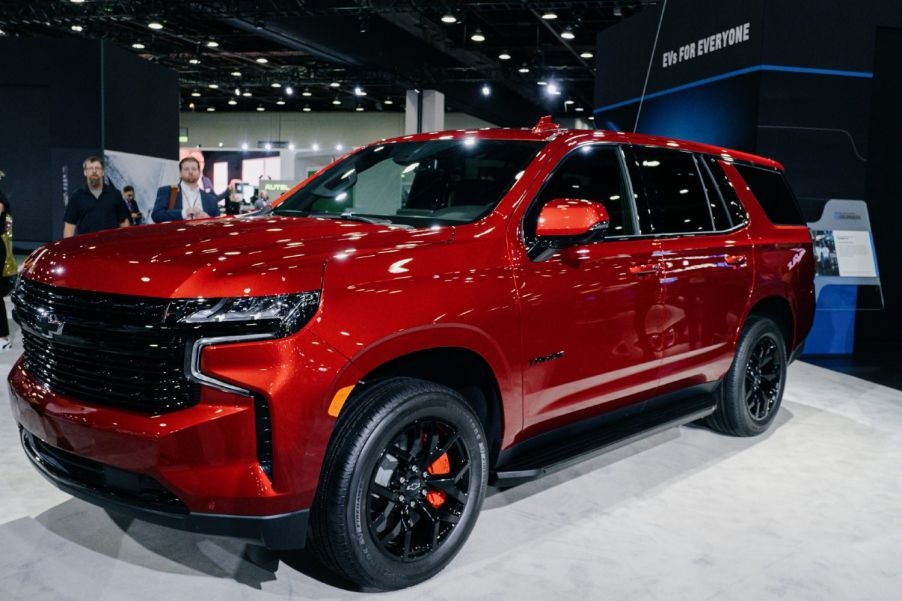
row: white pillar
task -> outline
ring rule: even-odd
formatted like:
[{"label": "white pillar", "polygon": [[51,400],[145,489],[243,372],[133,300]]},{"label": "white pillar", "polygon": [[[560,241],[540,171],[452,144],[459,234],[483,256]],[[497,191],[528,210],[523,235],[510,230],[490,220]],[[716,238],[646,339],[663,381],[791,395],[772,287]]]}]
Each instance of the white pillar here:
[{"label": "white pillar", "polygon": [[[444,129],[444,94],[435,90],[423,90],[421,95],[417,90],[408,90],[406,94],[405,135],[423,132],[439,131]],[[422,100],[422,116],[421,127],[418,131],[418,122],[420,118],[418,106]]]}]

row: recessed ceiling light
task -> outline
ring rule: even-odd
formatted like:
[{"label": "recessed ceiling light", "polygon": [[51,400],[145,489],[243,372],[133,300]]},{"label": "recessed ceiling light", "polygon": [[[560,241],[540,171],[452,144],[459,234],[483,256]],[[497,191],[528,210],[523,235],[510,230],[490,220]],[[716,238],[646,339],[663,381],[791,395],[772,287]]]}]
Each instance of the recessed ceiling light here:
[{"label": "recessed ceiling light", "polygon": [[312,94],[309,90],[310,89],[304,89],[301,95],[305,97],[309,97],[313,95]]},{"label": "recessed ceiling light", "polygon": [[491,87],[487,84],[483,84],[482,89],[481,87],[481,92],[483,96],[487,96],[491,95]]},{"label": "recessed ceiling light", "polygon": [[452,14],[449,13],[442,16],[441,19],[442,22],[448,24],[452,24],[457,22],[457,18]]},{"label": "recessed ceiling light", "polygon": [[574,102],[572,99],[568,99],[564,101],[564,104],[567,105],[575,104],[575,100]]},{"label": "recessed ceiling light", "polygon": [[252,95],[252,93],[250,91],[246,91],[242,93],[242,96],[247,97],[251,97]]},{"label": "recessed ceiling light", "polygon": [[364,111],[365,110],[363,106],[358,105],[355,109],[355,111],[360,112]]},{"label": "recessed ceiling light", "polygon": [[478,27],[472,35],[471,35],[470,39],[475,42],[480,43],[485,41],[485,36]]},{"label": "recessed ceiling light", "polygon": [[264,64],[268,63],[268,59],[264,58],[265,57],[261,57],[256,59],[256,62],[260,64]]},{"label": "recessed ceiling light", "polygon": [[215,48],[219,47],[219,43],[214,40],[211,40],[207,42],[206,46],[209,48]]},{"label": "recessed ceiling light", "polygon": [[546,88],[548,94],[553,95],[559,95],[561,94],[560,90],[556,84],[549,84]]},{"label": "recessed ceiling light", "polygon": [[216,109],[213,107],[207,107],[207,112],[214,112]]},{"label": "recessed ceiling light", "polygon": [[239,71],[233,71],[232,73],[231,71],[231,76],[236,77],[242,77],[242,73]]},{"label": "recessed ceiling light", "polygon": [[280,83],[276,82],[272,82],[271,85],[272,88],[278,88],[282,87]]},{"label": "recessed ceiling light", "polygon": [[524,73],[524,74],[529,72],[529,68],[527,67],[525,63],[518,69],[519,74],[520,73]]},{"label": "recessed ceiling light", "polygon": [[238,104],[236,100],[232,99],[231,98],[228,102],[228,104],[234,106]]},{"label": "recessed ceiling light", "polygon": [[511,59],[511,55],[506,51],[505,51],[500,54],[499,54],[498,58],[501,60],[509,60]]},{"label": "recessed ceiling light", "polygon": [[542,14],[541,18],[545,20],[554,20],[558,18],[558,15],[552,11],[546,11],[546,12]]},{"label": "recessed ceiling light", "polygon": [[145,45],[141,43],[137,42],[132,44],[132,48],[142,50],[140,49],[145,49]]},{"label": "recessed ceiling light", "polygon": [[84,3],[85,0],[70,0],[71,3],[78,4]]},{"label": "recessed ceiling light", "polygon": [[0,29],[0,36],[5,36],[6,34],[6,32],[4,30]]},{"label": "recessed ceiling light", "polygon": [[343,145],[341,144],[337,144],[335,147],[337,151],[341,151],[343,149]]},{"label": "recessed ceiling light", "polygon": [[83,31],[83,27],[80,25],[72,25],[71,28],[71,30],[77,32],[81,32]]},{"label": "recessed ceiling light", "polygon": [[594,116],[590,116],[589,115],[588,120],[590,120],[594,121]]},{"label": "recessed ceiling light", "polygon": [[288,85],[289,86],[286,86],[284,90],[286,94],[290,96],[293,95],[294,91],[292,86]]},{"label": "recessed ceiling light", "polygon": [[366,94],[364,90],[361,87],[357,86],[359,87],[355,87],[354,92],[355,95],[360,96],[365,96]]},{"label": "recessed ceiling light", "polygon": [[594,56],[592,52],[582,52],[580,55],[581,58],[590,59],[588,58],[593,58]]},{"label": "recessed ceiling light", "polygon": [[190,110],[191,109],[193,110],[195,108],[195,104],[193,102],[188,104]]},{"label": "recessed ceiling light", "polygon": [[309,105],[305,105],[302,109],[303,112],[311,112],[312,109],[311,108]]},{"label": "recessed ceiling light", "polygon": [[286,104],[285,101],[280,99],[275,103],[278,105],[284,105]]},{"label": "recessed ceiling light", "polygon": [[561,38],[568,40],[572,40],[575,39],[575,35],[569,27],[566,30],[561,33]]},{"label": "recessed ceiling light", "polygon": [[201,96],[200,92],[195,90],[191,94],[192,97],[199,97]]},{"label": "recessed ceiling light", "polygon": [[288,148],[290,150],[295,150],[296,147],[294,143],[289,143]]},{"label": "recessed ceiling light", "polygon": [[265,108],[262,106],[258,106],[256,110],[259,112],[261,112],[265,111]]},{"label": "recessed ceiling light", "polygon": [[390,99],[386,99],[384,102],[385,105],[392,105],[393,103],[394,102]]},{"label": "recessed ceiling light", "polygon": [[224,143],[220,141],[218,144],[218,147],[222,148],[224,145]]},{"label": "recessed ceiling light", "polygon": [[575,110],[577,112],[584,112],[584,108],[580,106],[581,107],[576,107]]},{"label": "recessed ceiling light", "polygon": [[155,30],[159,30],[163,29],[163,25],[161,23],[157,22],[152,22],[148,23],[148,28]]},{"label": "recessed ceiling light", "polygon": [[214,83],[210,83],[208,87],[211,89],[218,89],[219,87],[219,85]]},{"label": "recessed ceiling light", "polygon": [[537,85],[544,86],[548,85],[547,84],[547,82],[543,80],[539,80],[538,82],[537,80]]},{"label": "recessed ceiling light", "polygon": [[188,61],[190,63],[188,64],[196,65],[200,64],[201,61],[200,60],[196,58],[193,58]]},{"label": "recessed ceiling light", "polygon": [[245,142],[241,144],[241,147],[243,150],[247,150],[248,148],[248,144]]},{"label": "recessed ceiling light", "polygon": [[311,149],[314,151],[319,151],[320,147],[317,143],[313,143]]},{"label": "recessed ceiling light", "polygon": [[341,101],[336,97],[332,102],[333,105],[340,105],[341,103]]}]

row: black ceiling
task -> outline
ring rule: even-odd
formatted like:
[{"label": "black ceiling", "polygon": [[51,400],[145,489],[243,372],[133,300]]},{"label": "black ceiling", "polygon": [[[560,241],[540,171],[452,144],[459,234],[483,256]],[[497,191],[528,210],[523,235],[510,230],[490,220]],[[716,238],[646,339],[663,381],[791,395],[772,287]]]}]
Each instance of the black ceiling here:
[{"label": "black ceiling", "polygon": [[[420,88],[444,91],[447,109],[467,112],[500,125],[522,125],[542,114],[591,116],[595,58],[579,55],[594,52],[597,32],[661,0],[607,0],[591,2],[471,2],[392,0],[201,0],[190,2],[159,0],[3,0],[0,4],[0,30],[5,35],[40,37],[81,36],[108,40],[180,73],[183,110],[285,110],[404,111],[404,90]],[[561,94],[552,96],[539,80],[557,86]],[[560,36],[568,27],[575,36],[569,41]],[[481,43],[470,38],[478,31],[486,37]],[[150,29],[149,23],[160,23],[162,29]],[[456,20],[450,24],[441,20],[450,15]],[[542,18],[551,11],[557,19]]]}]

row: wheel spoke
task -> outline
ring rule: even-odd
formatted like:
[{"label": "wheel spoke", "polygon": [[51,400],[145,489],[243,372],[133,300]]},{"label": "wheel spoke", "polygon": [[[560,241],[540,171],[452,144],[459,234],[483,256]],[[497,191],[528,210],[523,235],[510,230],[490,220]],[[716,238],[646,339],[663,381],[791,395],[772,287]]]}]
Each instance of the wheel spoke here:
[{"label": "wheel spoke", "polygon": [[372,527],[377,531],[387,520],[389,516],[393,513],[396,506],[395,502],[389,501],[385,508],[373,522]]},{"label": "wheel spoke", "polygon": [[456,482],[453,478],[450,477],[446,478],[442,478],[429,481],[430,486],[444,493],[461,504],[466,503],[467,498],[467,494],[456,487]]},{"label": "wheel spoke", "polygon": [[379,539],[380,543],[384,545],[387,543],[392,541],[400,534],[403,527],[403,516],[398,512],[397,520],[390,529],[387,528]]},{"label": "wheel spoke", "polygon": [[459,440],[460,436],[456,433],[439,448],[434,451],[430,454],[426,464],[427,466],[431,464],[445,453]]},{"label": "wheel spoke", "polygon": [[406,559],[410,556],[412,536],[413,532],[412,528],[408,528],[405,533],[404,538],[403,554],[402,557]]},{"label": "wheel spoke", "polygon": [[385,487],[373,481],[370,486],[370,493],[377,496],[384,498],[390,501],[396,500],[396,495],[392,491]]},{"label": "wheel spoke", "polygon": [[396,445],[394,445],[386,452],[396,458],[397,460],[406,465],[409,465],[415,462],[415,457],[407,451]]}]

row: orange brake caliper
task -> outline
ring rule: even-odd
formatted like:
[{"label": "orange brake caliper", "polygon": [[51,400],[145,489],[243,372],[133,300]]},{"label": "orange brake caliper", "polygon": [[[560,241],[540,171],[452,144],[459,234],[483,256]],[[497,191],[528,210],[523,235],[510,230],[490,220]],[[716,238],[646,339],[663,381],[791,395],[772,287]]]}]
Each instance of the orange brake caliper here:
[{"label": "orange brake caliper", "polygon": [[[433,476],[442,475],[446,475],[450,473],[450,462],[447,453],[444,453],[427,468],[428,473]],[[437,509],[445,503],[446,499],[446,492],[435,490],[431,490],[426,494],[426,499],[433,508]]]}]

